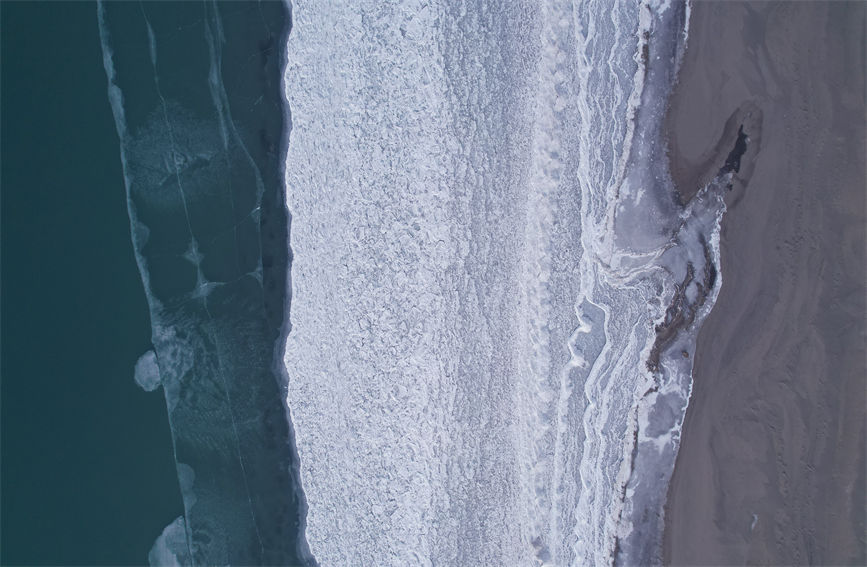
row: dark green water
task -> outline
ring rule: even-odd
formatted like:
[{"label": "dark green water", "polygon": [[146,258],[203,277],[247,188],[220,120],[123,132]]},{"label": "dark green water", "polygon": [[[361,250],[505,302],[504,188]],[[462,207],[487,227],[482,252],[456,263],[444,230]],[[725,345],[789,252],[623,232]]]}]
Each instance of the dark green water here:
[{"label": "dark green water", "polygon": [[148,310],[131,243],[117,136],[107,96],[94,3],[1,3],[2,26],[0,133],[2,137],[2,359],[2,489],[0,560],[4,564],[143,564],[154,540],[171,520],[183,513],[174,463],[165,403],[161,395],[144,393],[132,380],[136,358],[151,347]]}]

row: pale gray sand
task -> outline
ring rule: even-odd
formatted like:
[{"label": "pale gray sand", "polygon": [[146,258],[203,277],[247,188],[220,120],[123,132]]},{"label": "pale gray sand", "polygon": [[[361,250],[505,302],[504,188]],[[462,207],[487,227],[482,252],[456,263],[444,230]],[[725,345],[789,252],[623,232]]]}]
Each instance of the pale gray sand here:
[{"label": "pale gray sand", "polygon": [[665,560],[674,564],[865,564],[865,380],[865,182],[865,3],[807,2],[775,3],[694,3],[690,43],[669,119],[675,177],[686,197],[721,166],[741,123],[751,139],[737,180],[729,198],[721,239],[723,285],[716,305],[700,333],[694,376],[695,384],[666,513]]}]

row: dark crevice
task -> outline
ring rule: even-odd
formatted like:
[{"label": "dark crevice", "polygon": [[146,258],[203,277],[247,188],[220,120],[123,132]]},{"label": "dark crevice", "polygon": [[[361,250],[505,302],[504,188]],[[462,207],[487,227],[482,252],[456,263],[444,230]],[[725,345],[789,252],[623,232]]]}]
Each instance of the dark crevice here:
[{"label": "dark crevice", "polygon": [[[655,327],[656,339],[646,364],[648,369],[655,374],[659,371],[661,354],[674,340],[680,331],[688,328],[692,325],[699,310],[704,304],[717,279],[717,274],[710,247],[702,236],[701,241],[704,254],[705,266],[701,281],[696,281],[695,267],[691,262],[687,264],[687,272],[682,282],[676,286],[674,296],[665,314],[664,320]],[[695,302],[690,302],[686,295],[688,287],[695,282],[697,293]]]},{"label": "dark crevice", "polygon": [[723,166],[719,171],[717,175],[721,177],[731,172],[738,173],[740,170],[740,166],[742,157],[746,151],[747,147],[748,136],[744,132],[744,127],[742,123],[739,128],[737,137],[733,148],[728,155]]}]

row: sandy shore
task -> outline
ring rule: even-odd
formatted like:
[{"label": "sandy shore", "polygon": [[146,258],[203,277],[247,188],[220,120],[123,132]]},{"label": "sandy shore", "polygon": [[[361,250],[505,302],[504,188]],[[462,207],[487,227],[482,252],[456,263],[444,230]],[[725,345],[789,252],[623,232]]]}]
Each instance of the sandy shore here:
[{"label": "sandy shore", "polygon": [[701,331],[695,365],[695,385],[666,510],[665,561],[672,564],[865,564],[865,416],[867,385],[865,362],[865,115],[865,4],[837,2],[745,3],[694,3],[690,43],[668,120],[674,176],[685,199],[720,168],[741,124],[750,139],[740,172],[730,194],[721,240],[723,286],[717,303]]}]

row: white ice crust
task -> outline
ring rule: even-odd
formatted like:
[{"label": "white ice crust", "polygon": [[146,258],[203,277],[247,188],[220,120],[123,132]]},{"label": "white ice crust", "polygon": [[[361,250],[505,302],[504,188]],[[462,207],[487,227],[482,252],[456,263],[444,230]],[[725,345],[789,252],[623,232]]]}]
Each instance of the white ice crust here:
[{"label": "white ice crust", "polygon": [[151,349],[141,356],[136,363],[135,368],[134,378],[137,384],[144,390],[149,392],[158,388],[161,384],[160,372],[155,352]]},{"label": "white ice crust", "polygon": [[187,537],[184,518],[182,516],[177,518],[165,528],[155,541],[148,555],[148,562],[151,567],[179,567],[190,565]]},{"label": "white ice crust", "polygon": [[668,235],[628,232],[647,246],[625,246],[614,235],[619,205],[631,200],[634,211],[648,202],[654,181],[627,169],[645,76],[636,56],[652,20],[652,8],[629,0],[606,2],[512,2],[465,5],[459,2],[408,0],[399,2],[294,0],[283,87],[293,120],[286,160],[287,203],[291,213],[292,282],[291,323],[284,359],[289,378],[287,399],[300,459],[302,485],[309,507],[306,536],[313,554],[322,565],[591,565],[611,562],[619,525],[637,426],[648,418],[638,403],[654,379],[645,366],[655,332],[684,269]]}]

